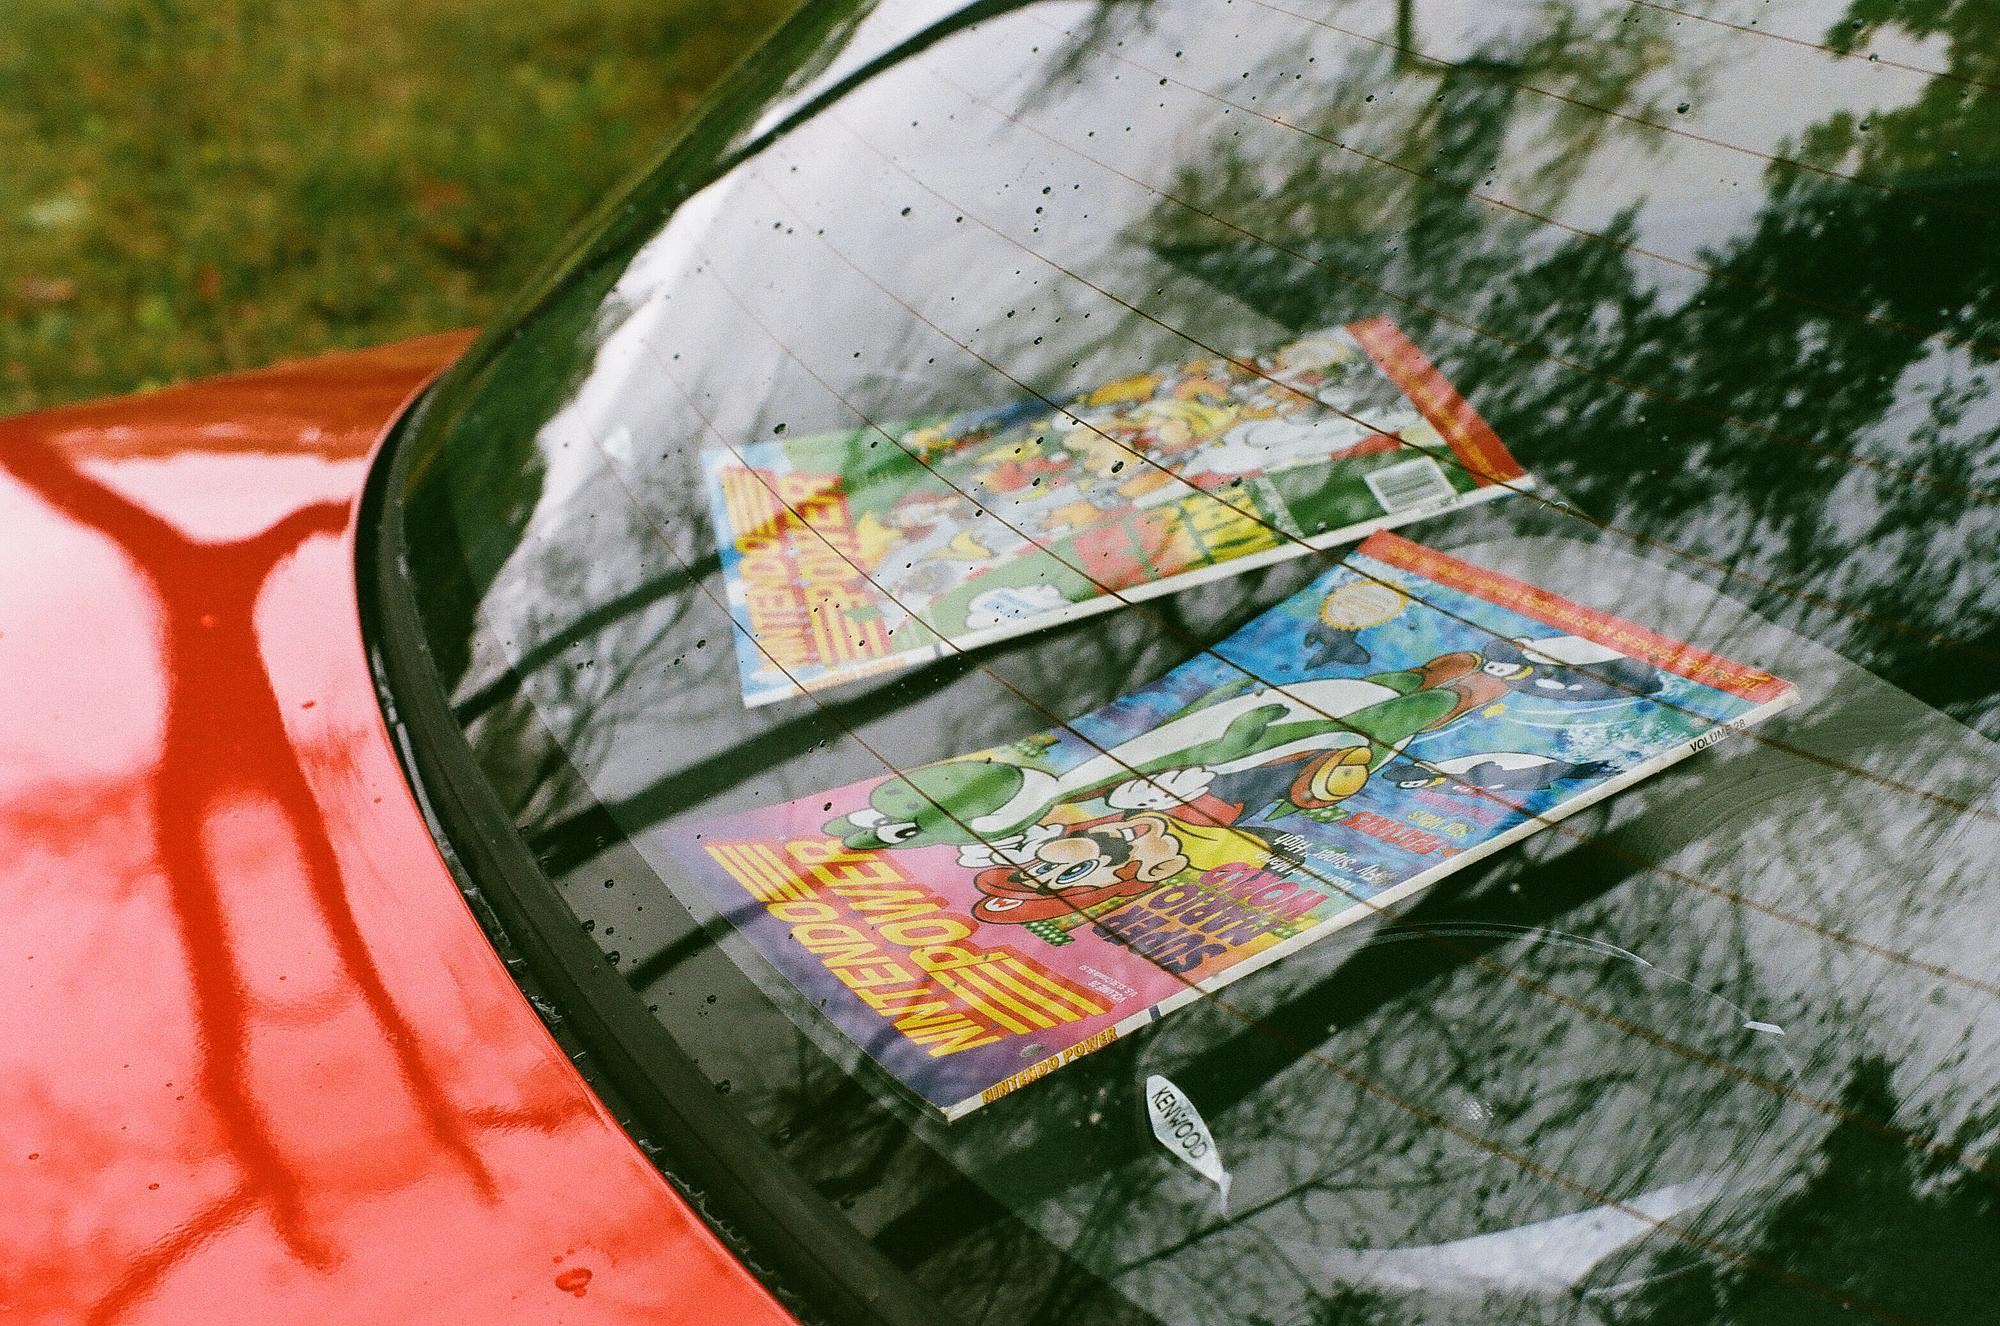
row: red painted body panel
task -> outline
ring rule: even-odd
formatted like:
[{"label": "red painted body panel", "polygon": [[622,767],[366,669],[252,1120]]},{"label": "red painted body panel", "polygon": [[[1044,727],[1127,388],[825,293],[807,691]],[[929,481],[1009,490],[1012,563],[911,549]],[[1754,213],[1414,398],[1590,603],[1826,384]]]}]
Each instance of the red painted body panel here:
[{"label": "red painted body panel", "polygon": [[595,1099],[514,985],[461,898],[402,779],[366,671],[356,609],[351,513],[375,443],[401,403],[466,344],[454,335],[0,423],[0,910],[7,1011],[0,1032],[0,1321],[213,1323],[624,1322],[778,1323],[791,1320],[680,1201]]}]

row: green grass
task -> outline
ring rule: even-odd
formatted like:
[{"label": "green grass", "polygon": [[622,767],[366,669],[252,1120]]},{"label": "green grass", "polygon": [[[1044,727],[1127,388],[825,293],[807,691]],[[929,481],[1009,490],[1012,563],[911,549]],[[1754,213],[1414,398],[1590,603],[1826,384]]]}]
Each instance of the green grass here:
[{"label": "green grass", "polygon": [[650,157],[708,86],[792,6],[794,0],[569,0],[550,6],[514,0],[7,0],[0,16],[0,414],[481,322],[556,249],[577,220]]}]

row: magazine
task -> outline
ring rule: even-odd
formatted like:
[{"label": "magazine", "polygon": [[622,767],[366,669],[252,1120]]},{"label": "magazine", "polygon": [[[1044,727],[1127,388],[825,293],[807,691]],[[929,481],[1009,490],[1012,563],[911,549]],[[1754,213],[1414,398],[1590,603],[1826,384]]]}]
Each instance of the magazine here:
[{"label": "magazine", "polygon": [[926,661],[949,649],[971,647],[1359,537],[1368,532],[1523,489],[1525,474],[1484,421],[1393,322],[1380,318],[1304,335],[1252,361],[1209,357],[1099,385],[1053,406],[1041,399],[964,415],[792,439],[779,437],[704,452],[704,469],[747,705],[756,705]]},{"label": "magazine", "polygon": [[1097,710],[1012,744],[679,829],[676,846],[723,923],[894,1080],[952,1120],[1736,732],[1793,702],[1793,688],[1776,678],[1398,537],[1378,533],[1299,592],[1154,681]]}]

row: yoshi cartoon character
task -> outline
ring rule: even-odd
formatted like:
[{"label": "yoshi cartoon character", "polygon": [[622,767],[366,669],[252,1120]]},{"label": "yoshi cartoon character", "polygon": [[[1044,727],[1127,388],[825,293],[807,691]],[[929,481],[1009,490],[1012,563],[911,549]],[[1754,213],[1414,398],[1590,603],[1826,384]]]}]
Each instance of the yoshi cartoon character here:
[{"label": "yoshi cartoon character", "polygon": [[1256,768],[1296,765],[1288,793],[1291,806],[1305,810],[1331,806],[1360,790],[1373,770],[1395,755],[1411,737],[1447,723],[1466,710],[1465,698],[1420,668],[1362,678],[1316,678],[1277,689],[1242,681],[1218,688],[1148,730],[1056,774],[989,753],[922,766],[876,784],[866,805],[823,826],[852,850],[956,845],[961,864],[973,869],[1028,861],[1038,844],[1062,831],[1046,822],[1054,807],[1102,798],[1114,812],[1167,811],[1202,799],[1218,778]]}]

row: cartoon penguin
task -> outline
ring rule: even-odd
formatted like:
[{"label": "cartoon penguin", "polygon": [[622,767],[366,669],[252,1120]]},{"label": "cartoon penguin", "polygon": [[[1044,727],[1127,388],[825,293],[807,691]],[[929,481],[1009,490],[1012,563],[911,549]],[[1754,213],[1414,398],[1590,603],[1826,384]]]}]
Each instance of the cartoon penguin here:
[{"label": "cartoon penguin", "polygon": [[1304,635],[1304,643],[1309,649],[1303,660],[1308,669],[1318,670],[1333,665],[1358,666],[1371,662],[1371,652],[1359,641],[1359,628],[1331,624],[1317,619]]},{"label": "cartoon penguin", "polygon": [[1572,635],[1532,639],[1494,640],[1480,649],[1480,672],[1497,679],[1517,693],[1573,702],[1632,698],[1652,695],[1663,686],[1663,678],[1656,668],[1589,639]]},{"label": "cartoon penguin", "polygon": [[1603,761],[1569,762],[1558,758],[1513,752],[1491,752],[1429,762],[1429,768],[1406,759],[1394,761],[1382,770],[1382,777],[1396,788],[1417,789],[1445,784],[1481,790],[1522,792],[1540,790],[1561,781],[1597,779],[1616,770],[1616,764]]}]

